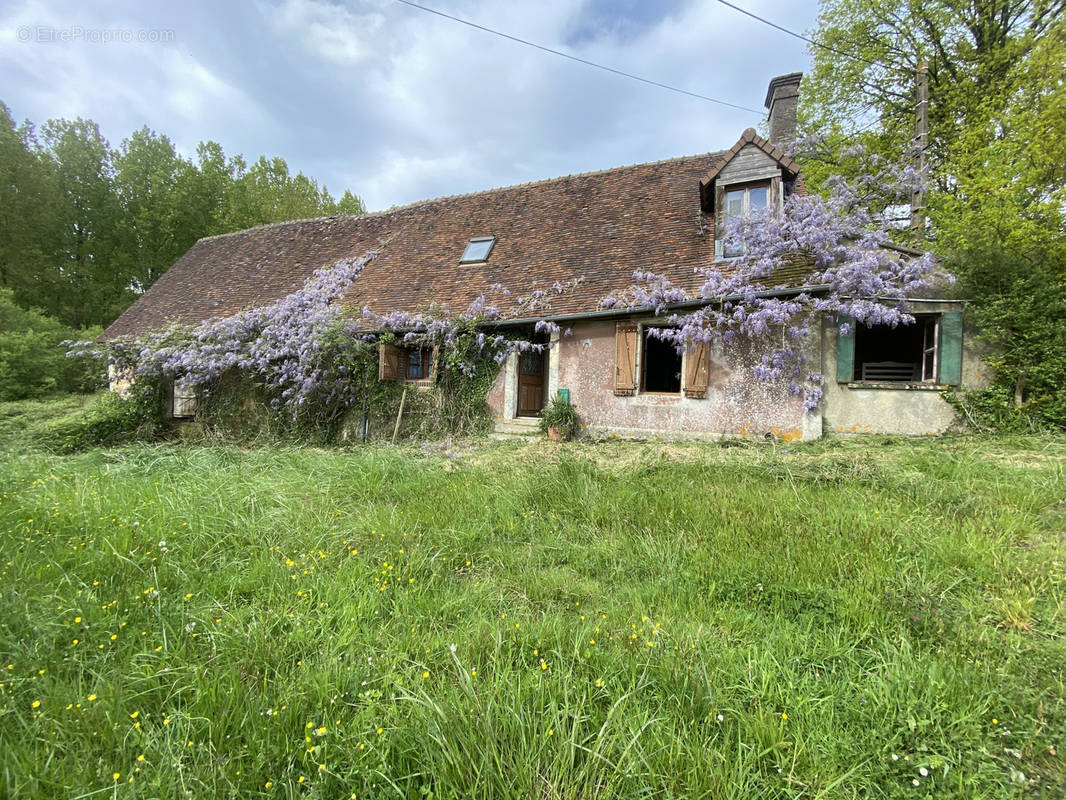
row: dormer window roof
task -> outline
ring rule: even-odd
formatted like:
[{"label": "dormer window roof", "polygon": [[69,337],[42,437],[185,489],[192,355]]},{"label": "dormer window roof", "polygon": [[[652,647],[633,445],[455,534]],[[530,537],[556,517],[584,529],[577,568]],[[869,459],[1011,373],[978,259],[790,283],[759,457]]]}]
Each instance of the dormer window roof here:
[{"label": "dormer window roof", "polygon": [[474,263],[486,261],[493,248],[496,240],[496,236],[489,236],[485,237],[477,237],[470,240],[460,260],[460,263]]}]

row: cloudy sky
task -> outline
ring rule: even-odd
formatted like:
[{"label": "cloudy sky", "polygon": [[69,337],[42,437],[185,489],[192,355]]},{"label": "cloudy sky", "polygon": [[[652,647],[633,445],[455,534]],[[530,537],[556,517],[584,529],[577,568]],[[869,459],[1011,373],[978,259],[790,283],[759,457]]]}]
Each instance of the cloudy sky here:
[{"label": "cloudy sky", "polygon": [[[760,125],[767,82],[776,75],[809,69],[807,45],[711,0],[417,0],[422,5],[604,65],[751,109],[744,111],[671,92],[569,61],[391,0],[186,0],[175,2],[57,0],[13,3],[0,1],[0,96],[17,120],[86,117],[96,120],[114,147],[132,131],[145,125],[169,136],[186,156],[200,140],[215,139],[231,154],[280,156],[339,195],[351,188],[372,211],[427,198],[730,147],[744,129]],[[798,32],[814,27],[817,1],[734,0],[736,4]]]}]

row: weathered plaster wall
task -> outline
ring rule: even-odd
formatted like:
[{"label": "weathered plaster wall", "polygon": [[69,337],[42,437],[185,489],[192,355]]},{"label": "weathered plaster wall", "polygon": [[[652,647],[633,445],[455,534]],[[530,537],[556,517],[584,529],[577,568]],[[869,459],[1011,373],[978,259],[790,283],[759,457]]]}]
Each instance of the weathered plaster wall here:
[{"label": "weathered plaster wall", "polygon": [[[828,318],[822,325],[823,371],[826,381],[823,409],[827,430],[838,433],[888,433],[908,435],[933,435],[945,432],[955,420],[955,410],[940,394],[941,387],[901,388],[864,388],[858,383],[838,383],[836,379],[837,347],[837,326]],[[962,389],[967,391],[987,387],[989,379],[988,369],[981,359],[982,351],[974,345],[974,330],[971,322],[964,316],[963,338]],[[923,303],[917,310],[925,314],[959,309],[958,304]]]},{"label": "weathered plaster wall", "polygon": [[706,399],[691,399],[678,396],[638,393],[631,397],[617,397],[613,394],[615,362],[615,322],[608,321],[573,324],[572,335],[561,340],[558,347],[558,387],[568,389],[582,419],[592,432],[646,437],[660,434],[709,438],[725,435],[762,436],[769,431],[788,439],[817,438],[821,432],[820,416],[803,414],[801,399],[791,396],[786,386],[765,384],[754,378],[751,368],[755,362],[750,346],[739,342],[727,352],[712,352],[708,392]]},{"label": "weathered plaster wall", "polygon": [[506,400],[506,390],[508,382],[507,376],[509,368],[513,366],[510,362],[504,364],[498,372],[494,381],[489,391],[486,396],[486,401],[496,419],[504,419]]}]

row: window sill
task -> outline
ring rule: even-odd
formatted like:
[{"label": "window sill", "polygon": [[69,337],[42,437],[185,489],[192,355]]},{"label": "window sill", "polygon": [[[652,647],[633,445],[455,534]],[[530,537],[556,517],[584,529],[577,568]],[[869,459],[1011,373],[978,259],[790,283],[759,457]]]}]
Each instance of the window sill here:
[{"label": "window sill", "polygon": [[941,384],[922,382],[873,382],[854,381],[843,384],[849,389],[884,390],[929,391],[939,391],[949,388],[947,385]]}]

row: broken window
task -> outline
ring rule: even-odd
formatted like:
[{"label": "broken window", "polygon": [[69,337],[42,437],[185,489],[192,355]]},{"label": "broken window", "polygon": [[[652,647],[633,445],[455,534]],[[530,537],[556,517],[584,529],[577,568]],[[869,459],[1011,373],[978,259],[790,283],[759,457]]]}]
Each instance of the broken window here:
[{"label": "broken window", "polygon": [[642,389],[646,392],[680,394],[681,389],[682,357],[675,345],[658,337],[654,332],[658,329],[645,326],[643,339],[642,360]]}]

